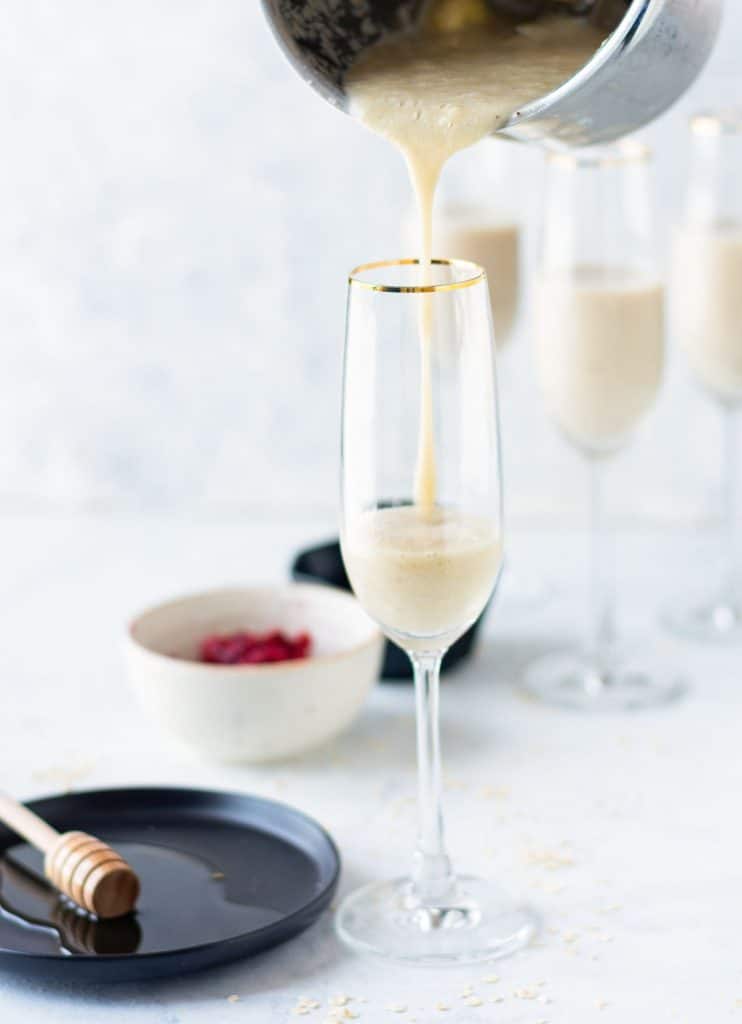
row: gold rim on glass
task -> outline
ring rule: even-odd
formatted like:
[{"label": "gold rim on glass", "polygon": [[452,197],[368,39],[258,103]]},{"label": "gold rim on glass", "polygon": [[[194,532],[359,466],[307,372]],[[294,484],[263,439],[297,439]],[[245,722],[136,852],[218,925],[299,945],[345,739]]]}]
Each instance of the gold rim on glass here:
[{"label": "gold rim on glass", "polygon": [[554,165],[576,169],[581,168],[587,168],[614,167],[635,164],[648,163],[652,157],[652,149],[644,143],[634,140],[625,140],[608,147],[596,147],[592,149],[582,149],[574,151],[550,151],[547,155],[547,160]]},{"label": "gold rim on glass", "polygon": [[431,259],[433,266],[449,266],[466,270],[472,274],[463,280],[438,284],[420,285],[387,285],[361,280],[358,275],[371,271],[387,268],[407,266],[421,266],[421,260],[414,258],[408,258],[373,262],[357,266],[351,272],[348,279],[349,285],[363,288],[369,291],[399,293],[432,293],[453,291],[466,288],[486,280],[486,274],[483,268],[474,262],[458,259]]},{"label": "gold rim on glass", "polygon": [[693,116],[690,120],[690,126],[693,134],[701,136],[710,136],[733,135],[742,133],[742,108],[736,107],[724,108],[724,109],[704,111]]}]

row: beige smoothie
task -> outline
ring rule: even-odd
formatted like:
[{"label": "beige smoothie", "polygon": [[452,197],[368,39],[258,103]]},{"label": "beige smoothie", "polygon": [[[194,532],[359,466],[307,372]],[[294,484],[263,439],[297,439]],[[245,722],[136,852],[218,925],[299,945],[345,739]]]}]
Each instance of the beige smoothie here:
[{"label": "beige smoothie", "polygon": [[472,261],[483,267],[487,275],[491,302],[495,339],[498,349],[507,344],[511,337],[518,305],[519,291],[519,268],[520,234],[518,226],[514,222],[478,217],[473,209],[451,207],[444,210],[438,219],[436,227],[437,246],[441,252]]},{"label": "beige smoothie", "polygon": [[699,381],[720,400],[727,403],[742,402],[742,225],[722,225],[715,228],[687,228],[680,231],[675,238],[673,268],[675,330]]},{"label": "beige smoothie", "polygon": [[654,278],[629,269],[584,266],[571,273],[543,275],[537,284],[536,357],[539,380],[549,413],[566,436],[577,445],[589,451],[609,451],[621,445],[653,403],[660,385],[664,356],[664,293],[662,285]]},{"label": "beige smoothie", "polygon": [[489,597],[502,561],[502,546],[494,525],[488,519],[472,517],[438,506],[429,515],[415,505],[370,510],[351,524],[343,540],[343,557],[354,589],[363,606],[382,626],[387,633],[400,640],[407,649],[443,649],[455,641],[481,613]]}]

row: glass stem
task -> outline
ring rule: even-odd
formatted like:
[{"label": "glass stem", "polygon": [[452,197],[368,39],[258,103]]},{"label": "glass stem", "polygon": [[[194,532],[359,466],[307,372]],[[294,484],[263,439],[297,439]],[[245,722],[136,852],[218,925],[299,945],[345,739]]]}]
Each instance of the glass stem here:
[{"label": "glass stem", "polygon": [[419,828],[413,875],[415,895],[423,905],[434,906],[451,894],[454,882],[450,861],[445,852],[441,803],[441,768],[439,726],[439,682],[442,653],[418,653],[410,655],[414,670],[416,705],[418,772],[418,800]]},{"label": "glass stem", "polygon": [[592,457],[589,464],[590,487],[590,626],[588,655],[594,671],[593,683],[597,689],[608,683],[616,635],[615,620],[615,584],[613,560],[613,538],[606,524],[604,512],[604,487],[606,459]]},{"label": "glass stem", "polygon": [[739,600],[739,587],[742,574],[740,564],[740,533],[739,526],[741,494],[739,468],[739,415],[737,409],[731,406],[724,409],[723,475],[723,510],[724,520],[723,547],[721,552],[722,566],[722,604],[736,610]]}]

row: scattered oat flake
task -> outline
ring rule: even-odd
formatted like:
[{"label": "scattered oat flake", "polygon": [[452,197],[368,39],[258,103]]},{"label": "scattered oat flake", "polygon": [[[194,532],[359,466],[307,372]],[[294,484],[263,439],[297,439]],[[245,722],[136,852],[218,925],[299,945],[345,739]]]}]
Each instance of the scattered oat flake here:
[{"label": "scattered oat flake", "polygon": [[451,790],[464,790],[468,788],[468,783],[463,780],[451,778],[444,780],[444,789]]},{"label": "scattered oat flake", "polygon": [[230,994],[230,995],[226,997],[228,1002],[231,1003],[235,1003],[239,1001],[240,1000],[240,996],[236,994]]},{"label": "scattered oat flake", "polygon": [[329,1000],[330,1004],[337,1007],[341,1007],[346,1005],[350,1001],[347,995],[340,994],[334,996]]},{"label": "scattered oat flake", "polygon": [[485,799],[496,799],[503,800],[509,798],[510,790],[506,787],[497,787],[489,785],[485,785],[480,789],[481,796]]},{"label": "scattered oat flake", "polygon": [[504,996],[500,995],[493,997],[490,1001],[495,1004],[504,1002]]},{"label": "scattered oat flake", "polygon": [[435,1005],[435,1009],[441,1012],[445,1012],[450,1010],[450,1005],[440,1002]]},{"label": "scattered oat flake", "polygon": [[45,770],[32,772],[34,779],[50,782],[59,788],[69,792],[82,779],[95,768],[95,762],[91,760],[79,760],[73,764],[55,765]]},{"label": "scattered oat flake", "polygon": [[608,913],[620,910],[622,909],[622,904],[618,903],[613,903],[605,906],[602,910],[603,913]]},{"label": "scattered oat flake", "polygon": [[343,1011],[342,1017],[345,1019],[357,1019],[360,1015],[352,1010],[348,1007],[345,1007]]},{"label": "scattered oat flake", "polygon": [[526,852],[525,857],[526,863],[535,866],[543,867],[548,870],[557,870],[574,866],[575,862],[574,858],[569,854],[563,851],[544,849],[534,849]]},{"label": "scattered oat flake", "polygon": [[476,996],[472,995],[467,997],[464,1001],[467,1006],[474,1007],[483,1006],[483,1000]]},{"label": "scattered oat flake", "polygon": [[493,984],[498,983],[500,979],[499,975],[493,974],[483,976],[482,981],[488,984]]},{"label": "scattered oat flake", "polygon": [[565,890],[566,886],[562,883],[544,882],[542,887],[544,891],[548,894],[559,894]]},{"label": "scattered oat flake", "polygon": [[565,942],[570,943],[577,941],[579,937],[577,932],[568,930],[562,933],[562,937]]},{"label": "scattered oat flake", "polygon": [[388,1011],[396,1013],[405,1013],[407,1010],[407,1006],[404,1004],[391,1004],[386,1007]]},{"label": "scattered oat flake", "polygon": [[518,989],[514,990],[513,995],[517,998],[527,1000],[537,999],[540,994],[535,986],[525,986]]}]

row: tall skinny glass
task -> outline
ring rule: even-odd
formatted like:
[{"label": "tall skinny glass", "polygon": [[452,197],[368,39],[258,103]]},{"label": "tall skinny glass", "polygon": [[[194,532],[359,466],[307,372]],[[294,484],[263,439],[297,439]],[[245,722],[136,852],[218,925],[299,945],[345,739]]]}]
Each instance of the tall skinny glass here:
[{"label": "tall skinny glass", "polygon": [[505,955],[527,943],[536,930],[532,913],[509,902],[485,880],[455,875],[444,844],[438,715],[439,671],[443,653],[481,614],[498,580],[503,561],[503,517],[495,354],[486,276],[479,266],[463,261],[436,260],[424,270],[427,283],[421,286],[421,267],[415,259],[365,265],[352,272],[349,282],[342,424],[342,554],[357,598],[390,638],[409,654],[414,668],[417,714],[419,833],[411,877],[368,885],[348,896],[337,914],[339,936],[357,951],[418,963],[477,962]]},{"label": "tall skinny glass", "polygon": [[611,457],[628,443],[641,419],[653,406],[661,381],[664,357],[664,291],[657,266],[649,186],[650,151],[637,143],[625,142],[603,149],[554,154],[548,157],[541,262],[536,292],[536,360],[540,385],[549,414],[565,438],[583,455],[589,474],[590,542],[589,631],[583,646],[541,658],[527,669],[526,688],[543,700],[586,710],[621,710],[647,707],[676,698],[683,689],[674,674],[659,666],[649,669],[638,654],[619,645],[616,628],[611,536],[604,519],[604,484]]},{"label": "tall skinny glass", "polygon": [[704,601],[684,601],[667,612],[666,621],[677,632],[703,642],[742,642],[742,490],[740,476],[740,422],[742,406],[742,107],[704,113],[691,119],[692,157],[683,222],[675,234],[673,250],[673,288],[674,328],[697,380],[720,411],[722,422],[722,472],[721,517],[723,524],[716,583]]}]

